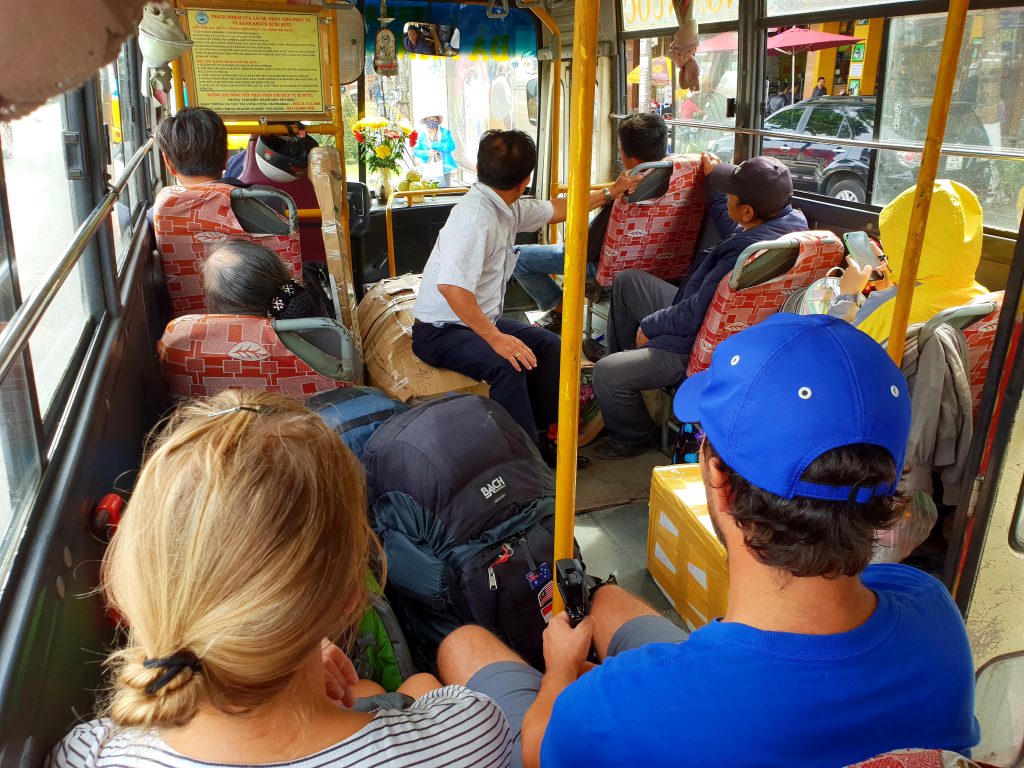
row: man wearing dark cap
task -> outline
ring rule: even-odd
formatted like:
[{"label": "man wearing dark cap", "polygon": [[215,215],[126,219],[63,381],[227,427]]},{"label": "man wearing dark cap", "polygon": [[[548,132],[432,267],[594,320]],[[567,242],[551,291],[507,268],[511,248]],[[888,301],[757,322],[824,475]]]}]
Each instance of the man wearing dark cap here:
[{"label": "man wearing dark cap", "polygon": [[[544,635],[545,673],[535,671],[480,626],[456,629],[439,647],[439,672],[445,684],[462,684],[493,699],[505,712],[528,768],[723,766],[814,768],[849,765],[906,746],[964,752],[978,742],[972,655],[962,617],[941,581],[905,564],[870,564],[877,532],[891,526],[904,508],[897,491],[907,450],[912,408],[905,378],[880,345],[867,335],[833,317],[779,314],[724,340],[714,351],[709,369],[686,380],[676,394],[675,411],[680,420],[701,422],[705,432],[699,465],[712,526],[725,548],[729,575],[727,612],[688,634],[620,587],[605,584],[594,593],[589,616],[573,629],[564,613],[552,618]],[[587,661],[592,645],[602,663],[593,669]]]},{"label": "man wearing dark cap", "polygon": [[626,270],[615,276],[607,332],[607,349],[593,343],[583,345],[586,356],[596,363],[593,384],[609,435],[594,453],[603,460],[635,457],[658,446],[659,431],[646,410],[641,391],[676,385],[683,379],[691,350],[721,279],[732,270],[739,255],[750,245],[807,229],[805,216],[789,205],[793,187],[788,169],[773,158],[755,157],[737,166],[722,163],[713,154],[705,153],[701,158],[707,181],[708,211],[723,240],[698,255],[680,288],[640,270]]}]

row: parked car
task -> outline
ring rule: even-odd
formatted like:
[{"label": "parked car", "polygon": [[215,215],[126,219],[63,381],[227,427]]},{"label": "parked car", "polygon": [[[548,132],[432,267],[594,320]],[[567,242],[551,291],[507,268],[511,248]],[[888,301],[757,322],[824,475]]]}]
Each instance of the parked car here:
[{"label": "parked car", "polygon": [[[780,109],[765,120],[764,130],[820,137],[818,141],[791,140],[777,137],[764,137],[762,155],[777,158],[790,169],[795,189],[817,193],[850,202],[866,203],[871,159],[876,150],[841,144],[843,139],[872,140],[877,108],[874,97],[819,97]],[[883,151],[879,156],[875,185],[875,201],[888,201],[916,182],[920,153]],[[980,195],[989,188],[991,175],[988,163],[972,158],[945,155],[940,161],[939,176],[964,183]],[[985,146],[989,144],[987,134],[970,105],[954,103],[947,126],[946,142]],[[895,138],[920,141],[925,135],[929,105],[923,104],[900,109],[899,125],[883,134]],[[727,162],[732,162],[734,137],[729,135],[710,144],[709,149]]]}]

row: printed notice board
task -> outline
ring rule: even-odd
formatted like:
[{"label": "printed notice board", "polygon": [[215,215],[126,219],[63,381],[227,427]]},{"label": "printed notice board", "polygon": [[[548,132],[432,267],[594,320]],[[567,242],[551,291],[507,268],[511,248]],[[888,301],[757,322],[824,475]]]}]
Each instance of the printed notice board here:
[{"label": "printed notice board", "polygon": [[187,15],[188,34],[194,44],[186,58],[188,105],[208,107],[224,117],[243,118],[262,116],[295,119],[326,116],[327,110],[324,45],[317,13],[189,8]]}]

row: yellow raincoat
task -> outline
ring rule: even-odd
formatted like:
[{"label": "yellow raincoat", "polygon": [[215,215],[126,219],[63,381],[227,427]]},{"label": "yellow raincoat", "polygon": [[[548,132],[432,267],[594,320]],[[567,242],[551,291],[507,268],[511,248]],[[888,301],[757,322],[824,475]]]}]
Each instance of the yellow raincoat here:
[{"label": "yellow raincoat", "polygon": [[[983,213],[978,197],[968,188],[951,180],[937,180],[934,185],[932,201],[920,259],[916,286],[910,311],[909,324],[925,322],[942,310],[969,303],[987,293],[987,289],[976,282],[974,278],[981,257],[983,230]],[[879,223],[882,247],[887,258],[894,283],[899,283],[916,188],[910,188],[899,195],[880,212]],[[891,298],[857,323],[857,327],[880,342],[889,338],[896,300]]]}]

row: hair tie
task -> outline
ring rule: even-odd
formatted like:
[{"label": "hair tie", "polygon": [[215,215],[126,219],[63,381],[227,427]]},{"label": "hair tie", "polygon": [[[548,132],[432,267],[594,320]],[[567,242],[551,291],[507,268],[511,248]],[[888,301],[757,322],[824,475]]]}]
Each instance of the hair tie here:
[{"label": "hair tie", "polygon": [[146,694],[152,695],[171,681],[185,669],[191,669],[194,673],[202,672],[202,665],[194,653],[187,651],[182,651],[167,657],[152,659],[144,659],[143,666],[148,669],[161,668],[165,670],[162,675],[145,687]]},{"label": "hair tie", "polygon": [[302,290],[302,286],[293,278],[281,285],[271,302],[268,315],[276,319],[285,311],[289,304]]},{"label": "hair tie", "polygon": [[231,407],[206,414],[208,418],[218,417],[224,415],[244,411],[260,414],[265,410],[269,410],[262,406],[237,405]]}]

